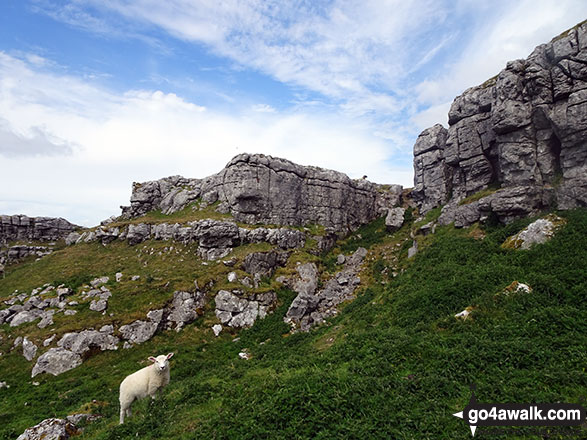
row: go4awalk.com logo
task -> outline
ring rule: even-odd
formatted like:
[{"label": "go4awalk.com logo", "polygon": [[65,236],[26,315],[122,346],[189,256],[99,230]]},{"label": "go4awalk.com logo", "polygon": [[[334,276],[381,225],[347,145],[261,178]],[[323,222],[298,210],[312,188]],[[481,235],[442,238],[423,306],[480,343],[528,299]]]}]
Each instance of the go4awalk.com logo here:
[{"label": "go4awalk.com logo", "polygon": [[[472,394],[469,402],[463,411],[453,414],[453,416],[463,419],[469,426],[473,437],[478,426],[503,426],[566,427],[578,426],[585,423],[586,409],[577,404],[564,403],[548,404],[489,403],[478,403],[475,394],[475,386],[471,385]],[[583,433],[587,436],[587,432],[577,428]]]}]

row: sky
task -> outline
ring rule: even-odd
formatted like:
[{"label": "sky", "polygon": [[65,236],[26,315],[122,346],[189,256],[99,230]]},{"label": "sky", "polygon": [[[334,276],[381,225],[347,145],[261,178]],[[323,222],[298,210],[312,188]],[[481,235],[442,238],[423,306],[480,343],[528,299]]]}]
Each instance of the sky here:
[{"label": "sky", "polygon": [[447,113],[455,96],[497,74],[509,60],[527,57],[534,48],[587,18],[587,1],[575,0],[299,0],[0,0],[0,214],[62,217],[82,226],[93,226],[113,215],[120,215],[120,205],[129,205],[132,184],[173,175],[200,178],[219,172],[237,153],[260,153],[343,172],[355,179],[367,175],[372,182],[413,186],[412,147],[420,131],[437,123],[447,126]]}]

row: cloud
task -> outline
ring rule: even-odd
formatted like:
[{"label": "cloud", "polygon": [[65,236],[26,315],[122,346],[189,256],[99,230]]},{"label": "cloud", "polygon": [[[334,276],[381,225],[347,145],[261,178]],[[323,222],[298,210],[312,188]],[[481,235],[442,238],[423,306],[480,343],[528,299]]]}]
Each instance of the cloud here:
[{"label": "cloud", "polygon": [[518,2],[500,1],[488,3],[479,2],[477,14],[484,14],[485,20],[479,22],[466,45],[460,53],[456,54],[443,71],[431,75],[414,87],[418,101],[427,106],[436,106],[447,102],[468,88],[480,84],[499,73],[506,65],[508,61],[527,57],[537,45],[548,42],[553,37],[576,24],[583,17],[587,16],[587,3],[580,0],[522,0]]},{"label": "cloud", "polygon": [[[12,155],[3,162],[3,171],[0,176],[0,208],[17,213],[48,207],[43,215],[63,215],[64,206],[68,206],[69,220],[86,225],[96,224],[103,218],[119,213],[119,205],[128,204],[132,182],[150,180],[176,174],[201,178],[220,171],[233,156],[243,152],[268,154],[289,159],[305,165],[314,165],[345,172],[354,178],[366,174],[375,182],[411,184],[411,164],[403,168],[390,166],[391,155],[386,141],[374,135],[370,124],[334,113],[326,114],[308,108],[280,111],[263,106],[257,108],[266,111],[251,111],[250,107],[228,113],[200,106],[176,94],[153,90],[130,90],[120,93],[101,87],[86,79],[64,74],[62,69],[48,69],[44,63],[38,64],[0,52],[0,117],[4,127],[10,127],[11,133],[26,133],[30,139],[47,139],[54,145],[75,145],[68,156]],[[11,189],[13,181],[20,181],[18,195]],[[27,169],[26,179],[22,179],[22,169]],[[39,122],[43,127],[43,132],[38,131]]]},{"label": "cloud", "polygon": [[16,133],[10,128],[8,121],[0,118],[0,155],[8,157],[45,156],[57,156],[70,155],[73,151],[72,147],[68,142],[58,139],[46,132],[41,127],[31,126],[29,135],[27,136]]}]

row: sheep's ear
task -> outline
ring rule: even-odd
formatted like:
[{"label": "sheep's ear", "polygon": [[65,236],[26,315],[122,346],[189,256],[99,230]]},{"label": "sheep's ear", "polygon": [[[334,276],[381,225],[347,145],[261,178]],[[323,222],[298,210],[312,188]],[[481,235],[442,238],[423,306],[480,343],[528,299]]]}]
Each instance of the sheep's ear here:
[{"label": "sheep's ear", "polygon": [[151,356],[147,359],[150,360],[152,362],[156,363],[157,361],[157,359],[155,357]]},{"label": "sheep's ear", "polygon": [[170,353],[167,355],[167,359],[171,359],[169,358],[173,357],[174,353],[172,353],[174,352]]}]

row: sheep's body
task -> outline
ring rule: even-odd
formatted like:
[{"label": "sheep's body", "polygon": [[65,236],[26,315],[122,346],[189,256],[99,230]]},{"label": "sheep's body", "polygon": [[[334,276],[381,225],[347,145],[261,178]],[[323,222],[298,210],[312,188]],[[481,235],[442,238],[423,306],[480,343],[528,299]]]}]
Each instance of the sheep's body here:
[{"label": "sheep's body", "polygon": [[154,363],[127,376],[122,382],[120,386],[120,393],[119,397],[120,403],[120,424],[124,423],[125,416],[131,416],[131,411],[130,407],[134,401],[149,396],[155,400],[156,393],[168,384],[170,380],[170,373],[168,359],[172,356],[171,352],[168,356],[162,355],[155,358],[154,357],[148,358]]}]

